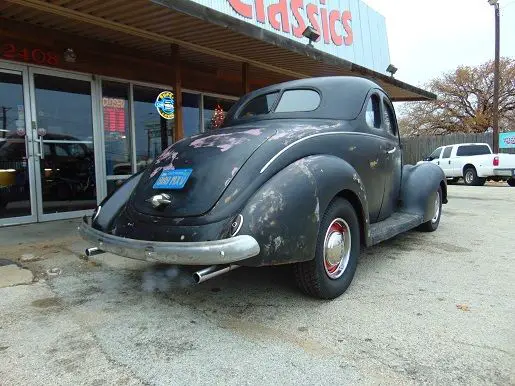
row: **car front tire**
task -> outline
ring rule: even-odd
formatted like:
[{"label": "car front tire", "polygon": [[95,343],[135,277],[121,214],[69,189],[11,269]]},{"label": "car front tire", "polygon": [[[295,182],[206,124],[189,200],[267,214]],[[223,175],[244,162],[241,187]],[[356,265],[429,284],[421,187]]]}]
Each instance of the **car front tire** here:
[{"label": "car front tire", "polygon": [[351,283],[354,276],[360,251],[360,226],[358,217],[353,207],[346,199],[336,198],[331,203],[324,214],[320,224],[315,255],[314,259],[309,261],[295,264],[294,269],[297,285],[303,292],[311,296],[323,299],[333,299],[344,293]]},{"label": "car front tire", "polygon": [[511,178],[507,180],[508,185],[512,187],[515,187],[515,178]]}]

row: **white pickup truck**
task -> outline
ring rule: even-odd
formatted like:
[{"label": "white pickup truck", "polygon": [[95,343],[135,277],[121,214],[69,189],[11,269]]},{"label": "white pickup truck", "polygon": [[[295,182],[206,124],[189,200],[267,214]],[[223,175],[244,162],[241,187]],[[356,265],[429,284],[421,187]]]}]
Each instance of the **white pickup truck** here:
[{"label": "white pickup truck", "polygon": [[462,177],[466,185],[472,185],[479,186],[484,185],[487,179],[497,181],[506,180],[511,187],[515,186],[515,154],[494,154],[488,144],[480,143],[468,143],[466,144],[460,144],[444,146],[438,148],[421,162],[431,162],[437,164],[444,172],[450,183],[455,183]]}]

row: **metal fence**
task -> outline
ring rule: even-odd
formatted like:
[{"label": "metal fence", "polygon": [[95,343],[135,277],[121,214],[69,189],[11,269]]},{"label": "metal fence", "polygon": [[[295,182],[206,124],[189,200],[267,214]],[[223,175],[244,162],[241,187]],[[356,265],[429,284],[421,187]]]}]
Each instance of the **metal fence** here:
[{"label": "metal fence", "polygon": [[[438,136],[430,136],[410,137],[402,138],[404,162],[406,164],[415,164],[426,156],[430,155],[435,149],[441,146],[465,143],[488,143],[491,147],[493,143],[493,133],[482,133],[476,134],[472,133],[468,134],[462,133],[456,133],[454,134],[450,134]],[[515,154],[515,149],[500,149],[500,152]]]}]

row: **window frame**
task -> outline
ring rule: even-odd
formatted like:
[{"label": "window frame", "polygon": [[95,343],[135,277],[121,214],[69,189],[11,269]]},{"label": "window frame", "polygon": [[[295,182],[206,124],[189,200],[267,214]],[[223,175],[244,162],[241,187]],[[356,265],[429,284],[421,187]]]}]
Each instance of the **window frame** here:
[{"label": "window frame", "polygon": [[[453,146],[445,146],[443,149],[442,153],[440,157],[440,159],[450,159],[452,154]],[[450,149],[448,156],[445,156],[445,151],[447,151],[447,149]]]},{"label": "window frame", "polygon": [[[382,106],[382,98],[379,93],[374,91],[374,92],[370,93],[367,98],[365,104],[366,102],[365,111],[365,122],[368,128],[375,133],[379,131],[385,132],[383,125],[382,109],[381,104]],[[377,98],[378,116],[375,116],[375,112],[372,110],[374,114],[374,126],[370,125],[367,119],[367,115],[368,109],[369,104],[372,103],[372,108],[374,108],[373,103],[373,98]],[[375,122],[378,118],[379,122]],[[375,126],[378,123],[378,127]]]}]

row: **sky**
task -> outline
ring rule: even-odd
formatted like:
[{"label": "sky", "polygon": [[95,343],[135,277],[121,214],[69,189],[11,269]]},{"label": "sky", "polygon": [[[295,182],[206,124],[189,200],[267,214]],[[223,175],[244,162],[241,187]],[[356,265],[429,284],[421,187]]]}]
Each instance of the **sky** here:
[{"label": "sky", "polygon": [[[445,72],[451,71],[460,65],[478,65],[494,58],[494,36],[495,31],[494,16],[494,8],[488,4],[488,0],[433,0],[429,1],[415,0],[362,0],[385,17],[389,42],[391,62],[399,69],[395,77],[400,80],[420,87],[429,80]],[[515,57],[515,0],[499,0],[501,11],[501,56]]]}]

